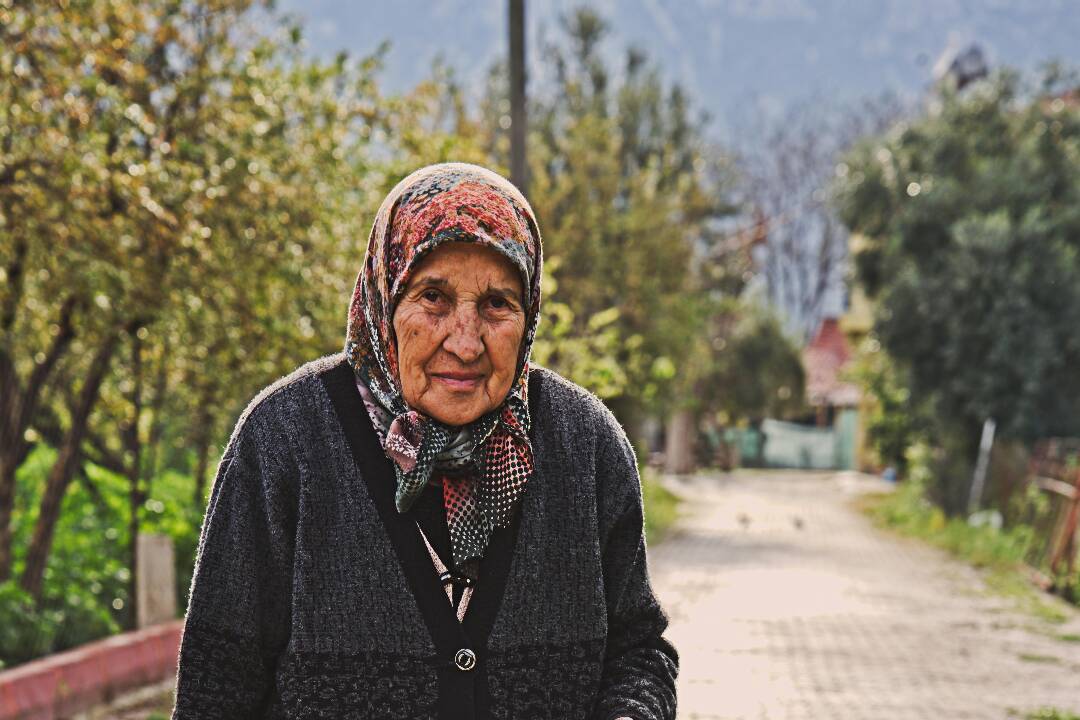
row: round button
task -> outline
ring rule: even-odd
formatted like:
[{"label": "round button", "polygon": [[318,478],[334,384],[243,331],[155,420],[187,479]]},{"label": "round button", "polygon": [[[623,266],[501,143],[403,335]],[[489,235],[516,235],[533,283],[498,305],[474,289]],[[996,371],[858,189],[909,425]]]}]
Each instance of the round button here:
[{"label": "round button", "polygon": [[454,663],[457,668],[462,671],[470,671],[476,666],[476,654],[470,649],[464,648],[457,651],[454,657]]}]

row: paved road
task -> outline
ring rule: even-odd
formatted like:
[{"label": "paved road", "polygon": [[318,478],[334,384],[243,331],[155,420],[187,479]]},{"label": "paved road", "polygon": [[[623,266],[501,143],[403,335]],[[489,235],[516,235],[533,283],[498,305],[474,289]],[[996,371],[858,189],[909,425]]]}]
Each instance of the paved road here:
[{"label": "paved road", "polygon": [[896,720],[1019,718],[1043,706],[1080,713],[1080,614],[1068,608],[1072,620],[1054,626],[1016,608],[1016,600],[988,593],[980,573],[933,548],[877,530],[850,505],[856,494],[880,488],[879,481],[859,476],[774,472],[701,477],[674,486],[691,501],[679,531],[649,551],[655,589],[672,617],[670,636],[682,654],[679,720],[698,718]]}]

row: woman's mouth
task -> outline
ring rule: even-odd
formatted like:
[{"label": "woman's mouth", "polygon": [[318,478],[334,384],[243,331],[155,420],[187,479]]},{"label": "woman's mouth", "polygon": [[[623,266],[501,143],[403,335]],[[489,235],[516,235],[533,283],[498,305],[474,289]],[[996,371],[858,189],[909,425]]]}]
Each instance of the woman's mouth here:
[{"label": "woman's mouth", "polygon": [[480,386],[483,379],[483,375],[479,373],[451,372],[444,373],[432,373],[431,378],[452,390],[467,391],[472,390]]}]

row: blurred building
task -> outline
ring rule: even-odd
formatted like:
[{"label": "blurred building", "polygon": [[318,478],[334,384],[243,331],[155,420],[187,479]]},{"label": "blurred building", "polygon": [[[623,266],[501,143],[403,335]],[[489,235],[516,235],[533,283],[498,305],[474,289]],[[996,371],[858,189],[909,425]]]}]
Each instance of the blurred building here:
[{"label": "blurred building", "polygon": [[834,316],[823,319],[813,339],[803,350],[803,364],[806,375],[806,390],[807,402],[815,411],[817,427],[828,427],[834,423],[837,413],[845,409],[857,407],[860,399],[859,387],[843,378],[843,371],[851,362],[853,355],[849,342],[841,328],[840,320]]},{"label": "blurred building", "polygon": [[765,436],[765,464],[774,467],[796,467],[814,469],[854,469],[856,465],[856,448],[860,426],[858,409],[861,397],[860,389],[844,377],[844,372],[852,360],[853,352],[836,316],[823,318],[811,341],[803,350],[802,360],[806,377],[806,399],[814,414],[814,424],[810,425],[768,420],[763,423],[762,430]]},{"label": "blurred building", "polygon": [[821,322],[812,340],[803,350],[802,361],[806,378],[806,399],[813,418],[801,423],[767,419],[761,423],[760,431],[738,438],[744,458],[757,458],[756,462],[765,466],[824,470],[829,469],[854,469],[861,466],[858,460],[862,424],[860,418],[861,390],[844,375],[854,356],[850,342],[843,332],[839,318],[830,315]]}]

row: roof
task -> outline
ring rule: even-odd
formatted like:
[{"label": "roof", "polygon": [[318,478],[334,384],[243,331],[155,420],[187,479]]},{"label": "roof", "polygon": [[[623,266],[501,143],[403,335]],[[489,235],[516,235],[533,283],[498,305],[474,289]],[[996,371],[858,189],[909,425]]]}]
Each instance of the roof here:
[{"label": "roof", "polygon": [[858,404],[860,397],[859,388],[854,384],[840,380],[841,372],[848,364],[853,356],[850,347],[836,317],[824,318],[813,339],[803,350],[802,359],[806,375],[806,393],[808,402],[813,406],[831,405],[836,406],[853,406]]}]

